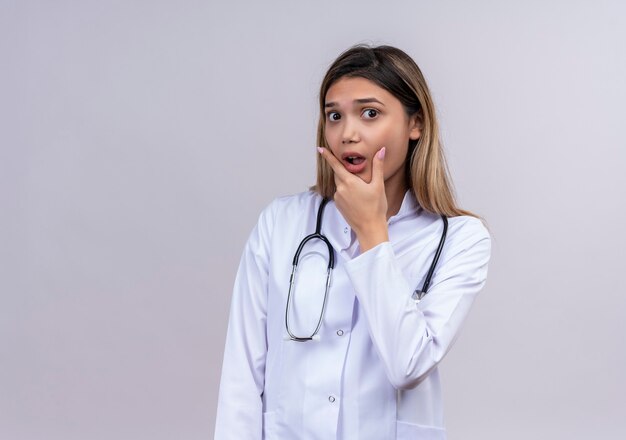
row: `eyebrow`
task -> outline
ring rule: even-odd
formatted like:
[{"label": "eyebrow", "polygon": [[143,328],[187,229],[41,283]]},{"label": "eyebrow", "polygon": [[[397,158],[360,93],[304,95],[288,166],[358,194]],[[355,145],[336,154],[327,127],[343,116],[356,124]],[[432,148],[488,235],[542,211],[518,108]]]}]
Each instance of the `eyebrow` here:
[{"label": "eyebrow", "polygon": [[[362,104],[375,102],[380,104],[380,105],[384,106],[384,104],[380,101],[373,97],[369,97],[367,98],[355,99],[353,103],[357,103]],[[336,107],[338,104],[335,102],[329,102],[325,104],[325,108],[329,108]]]}]

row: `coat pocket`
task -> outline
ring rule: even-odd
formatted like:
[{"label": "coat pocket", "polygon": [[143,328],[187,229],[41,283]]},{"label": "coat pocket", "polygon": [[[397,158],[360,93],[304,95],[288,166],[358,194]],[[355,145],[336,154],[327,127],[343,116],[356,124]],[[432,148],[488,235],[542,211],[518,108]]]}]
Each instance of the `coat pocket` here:
[{"label": "coat pocket", "polygon": [[399,421],[397,421],[396,436],[396,440],[446,440],[446,433],[445,429],[439,427],[420,425]]}]

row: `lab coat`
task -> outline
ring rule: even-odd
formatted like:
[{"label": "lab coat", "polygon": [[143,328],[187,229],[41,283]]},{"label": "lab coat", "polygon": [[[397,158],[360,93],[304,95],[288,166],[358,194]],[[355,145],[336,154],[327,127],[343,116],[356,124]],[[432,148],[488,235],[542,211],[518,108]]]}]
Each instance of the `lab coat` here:
[{"label": "lab coat", "polygon": [[[398,213],[388,220],[389,240],[361,254],[354,233],[332,201],[325,207],[322,229],[335,251],[335,267],[318,341],[297,342],[286,339],[285,313],[293,256],[301,240],[315,230],[317,210],[322,197],[311,191],[276,199],[263,211],[244,249],[234,287],[223,363],[215,431],[215,440],[331,440],[445,439],[440,378],[437,366],[452,345],[476,295],[485,283],[490,252],[490,236],[480,220],[467,216],[450,217],[447,238],[427,295],[418,304],[411,298],[415,288],[421,288],[444,228],[441,218],[422,209],[408,191]],[[315,328],[321,312],[326,278],[327,248],[318,240],[305,247],[300,258],[290,314],[290,329],[296,336],[309,336]]]}]

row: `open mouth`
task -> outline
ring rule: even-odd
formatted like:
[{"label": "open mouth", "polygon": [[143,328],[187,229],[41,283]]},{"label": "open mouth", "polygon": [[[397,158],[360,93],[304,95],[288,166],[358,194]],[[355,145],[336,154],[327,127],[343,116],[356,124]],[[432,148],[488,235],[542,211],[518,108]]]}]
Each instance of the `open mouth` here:
[{"label": "open mouth", "polygon": [[367,165],[366,158],[358,153],[352,152],[345,152],[341,157],[344,166],[349,172],[357,174],[363,172]]},{"label": "open mouth", "polygon": [[345,158],[347,159],[345,160],[354,165],[358,165],[364,162],[365,160],[365,158],[361,156],[349,156]]}]

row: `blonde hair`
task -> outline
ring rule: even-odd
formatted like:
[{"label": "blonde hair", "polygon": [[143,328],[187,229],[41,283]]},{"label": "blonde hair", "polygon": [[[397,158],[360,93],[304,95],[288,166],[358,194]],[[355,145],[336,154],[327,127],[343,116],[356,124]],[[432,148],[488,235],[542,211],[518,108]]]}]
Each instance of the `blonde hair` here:
[{"label": "blonde hair", "polygon": [[[449,172],[443,150],[433,100],[423,75],[416,63],[404,52],[394,47],[388,46],[371,47],[364,45],[357,45],[342,53],[329,68],[321,84],[319,97],[320,111],[317,134],[317,145],[329,149],[325,135],[325,99],[329,88],[342,77],[359,77],[367,79],[386,90],[400,100],[408,116],[418,115],[422,125],[420,138],[409,142],[406,164],[407,185],[422,208],[430,212],[450,217],[465,215],[480,217],[457,206]],[[317,154],[317,184],[311,188],[324,197],[332,199],[336,189],[332,169],[321,156]]]}]

